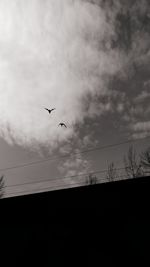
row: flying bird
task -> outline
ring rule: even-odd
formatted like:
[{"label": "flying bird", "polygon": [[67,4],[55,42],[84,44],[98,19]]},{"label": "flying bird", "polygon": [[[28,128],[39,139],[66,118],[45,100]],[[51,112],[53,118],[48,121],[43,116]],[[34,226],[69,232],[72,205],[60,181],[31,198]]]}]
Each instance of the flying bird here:
[{"label": "flying bird", "polygon": [[55,108],[51,109],[43,108],[49,112],[49,115],[54,109],[55,111]]},{"label": "flying bird", "polygon": [[63,123],[59,123],[59,125],[57,125],[62,127],[63,126],[67,128],[67,126]]}]

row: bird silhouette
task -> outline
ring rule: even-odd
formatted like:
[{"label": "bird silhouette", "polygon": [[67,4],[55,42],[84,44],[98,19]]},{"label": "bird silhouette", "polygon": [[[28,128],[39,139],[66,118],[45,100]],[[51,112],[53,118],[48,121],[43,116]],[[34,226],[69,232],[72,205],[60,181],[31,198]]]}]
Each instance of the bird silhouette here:
[{"label": "bird silhouette", "polygon": [[55,111],[55,108],[51,109],[43,108],[49,112],[49,115],[54,109]]},{"label": "bird silhouette", "polygon": [[59,125],[57,125],[62,127],[63,126],[67,128],[67,126],[63,123],[59,123]]}]

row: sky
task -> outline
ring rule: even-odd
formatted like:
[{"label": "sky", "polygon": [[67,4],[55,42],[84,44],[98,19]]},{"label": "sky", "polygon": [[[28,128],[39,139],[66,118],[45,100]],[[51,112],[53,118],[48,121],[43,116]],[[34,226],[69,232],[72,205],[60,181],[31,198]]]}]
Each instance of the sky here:
[{"label": "sky", "polygon": [[[149,0],[48,0],[12,0],[0,0],[0,97],[1,101],[0,108],[0,173],[5,175],[6,191],[6,196],[11,196],[16,192],[38,190],[46,190],[47,186],[68,187],[73,186],[79,181],[79,177],[71,177],[83,173],[106,169],[113,160],[117,167],[122,166],[122,158],[129,148],[129,144],[103,150],[96,150],[89,153],[79,154],[81,150],[122,142],[132,139],[138,152],[140,152],[148,147],[150,131],[150,72],[149,68],[150,58],[150,4]],[[40,160],[44,160],[49,157],[62,157],[56,160],[47,161],[21,168],[7,169],[16,166]],[[50,114],[43,108],[57,108]],[[64,122],[68,128],[58,126],[59,122]],[[14,185],[29,182],[29,185],[16,186]],[[62,158],[66,153],[71,155],[67,158]],[[65,182],[63,177],[69,177]]]}]

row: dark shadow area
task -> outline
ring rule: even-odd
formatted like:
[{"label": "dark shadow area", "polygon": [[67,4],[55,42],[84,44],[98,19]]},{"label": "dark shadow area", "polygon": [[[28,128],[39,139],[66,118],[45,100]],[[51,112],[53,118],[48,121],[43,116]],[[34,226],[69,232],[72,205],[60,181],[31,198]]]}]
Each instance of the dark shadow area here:
[{"label": "dark shadow area", "polygon": [[5,265],[18,266],[24,264],[27,266],[34,266],[38,264],[43,267],[48,266],[59,266],[63,265],[78,266],[80,263],[83,266],[129,266],[131,263],[133,267],[138,263],[142,265],[150,263],[149,254],[150,230],[149,207],[149,201],[150,177],[139,178],[126,181],[116,182],[105,184],[88,186],[83,188],[78,188],[55,191],[56,192],[43,193],[6,199],[1,200],[1,207],[4,206],[6,216],[2,215],[1,226],[1,242],[3,250],[6,254],[5,261]]}]

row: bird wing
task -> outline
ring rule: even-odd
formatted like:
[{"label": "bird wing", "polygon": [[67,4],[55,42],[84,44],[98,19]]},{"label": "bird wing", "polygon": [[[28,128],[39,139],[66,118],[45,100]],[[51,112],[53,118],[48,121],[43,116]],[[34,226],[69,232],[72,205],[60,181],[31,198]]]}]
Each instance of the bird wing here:
[{"label": "bird wing", "polygon": [[43,108],[48,111],[50,111],[46,108]]},{"label": "bird wing", "polygon": [[50,110],[52,111],[56,109],[57,108],[53,108],[53,109]]},{"label": "bird wing", "polygon": [[67,129],[67,127],[63,122],[63,124]]}]

